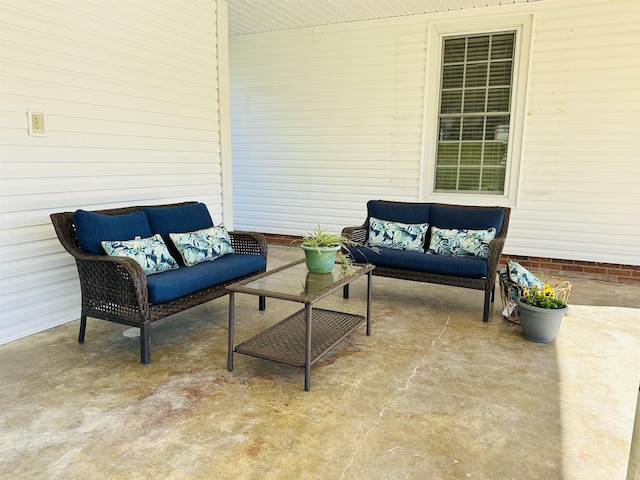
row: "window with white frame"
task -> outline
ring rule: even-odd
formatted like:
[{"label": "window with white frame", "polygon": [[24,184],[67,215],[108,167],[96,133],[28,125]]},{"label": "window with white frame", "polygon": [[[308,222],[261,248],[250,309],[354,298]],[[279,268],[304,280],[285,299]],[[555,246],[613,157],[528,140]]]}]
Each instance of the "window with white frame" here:
[{"label": "window with white frame", "polygon": [[507,158],[512,73],[515,32],[445,38],[443,46],[439,120],[439,137],[437,145],[435,182],[434,191],[440,191],[504,193]]},{"label": "window with white frame", "polygon": [[522,16],[502,22],[493,20],[480,29],[470,21],[460,24],[431,25],[430,52],[427,91],[437,93],[428,97],[425,123],[427,127],[426,133],[424,193],[441,196],[444,201],[454,201],[471,196],[475,199],[502,197],[514,203],[516,198],[525,103],[525,95],[531,27],[530,17]]}]

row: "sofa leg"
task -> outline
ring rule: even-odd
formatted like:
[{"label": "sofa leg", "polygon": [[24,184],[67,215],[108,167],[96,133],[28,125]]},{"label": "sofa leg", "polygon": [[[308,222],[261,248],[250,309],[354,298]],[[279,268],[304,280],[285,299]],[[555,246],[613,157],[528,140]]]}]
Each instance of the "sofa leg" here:
[{"label": "sofa leg", "polygon": [[348,299],[349,297],[349,284],[348,284],[343,287],[343,297],[344,299]]},{"label": "sofa leg", "polygon": [[81,315],[80,322],[80,326],[78,340],[79,343],[84,343],[85,336],[86,330],[87,319],[86,315]]},{"label": "sofa leg", "polygon": [[489,307],[490,303],[491,291],[485,291],[484,300],[483,323],[484,322],[488,322],[489,316]]},{"label": "sofa leg", "polygon": [[151,363],[150,352],[151,348],[150,325],[149,323],[144,323],[140,328],[140,337],[141,359],[141,363],[145,365]]},{"label": "sofa leg", "polygon": [[266,310],[266,297],[262,296],[259,296],[259,311],[263,311]]}]

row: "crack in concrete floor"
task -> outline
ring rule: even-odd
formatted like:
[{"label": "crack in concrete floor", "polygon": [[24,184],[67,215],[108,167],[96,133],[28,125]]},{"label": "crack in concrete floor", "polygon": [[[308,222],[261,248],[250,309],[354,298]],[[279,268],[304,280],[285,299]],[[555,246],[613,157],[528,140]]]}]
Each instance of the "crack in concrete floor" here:
[{"label": "crack in concrete floor", "polygon": [[389,407],[397,397],[408,392],[412,384],[412,381],[418,373],[420,368],[436,347],[437,343],[446,332],[452,316],[456,311],[452,311],[448,315],[446,320],[439,334],[432,340],[429,348],[426,352],[415,364],[411,372],[408,376],[403,386],[398,387],[387,401],[383,405],[379,412],[375,421],[371,427],[365,433],[362,439],[357,446],[353,454],[343,470],[340,480],[345,480],[347,473],[352,466],[365,444],[369,436],[376,430]]}]

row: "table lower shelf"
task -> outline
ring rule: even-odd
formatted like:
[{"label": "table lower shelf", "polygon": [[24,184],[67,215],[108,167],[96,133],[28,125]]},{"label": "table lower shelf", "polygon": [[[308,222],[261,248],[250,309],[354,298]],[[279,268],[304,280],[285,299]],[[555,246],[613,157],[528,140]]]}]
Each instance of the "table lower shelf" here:
[{"label": "table lower shelf", "polygon": [[[301,367],[305,367],[305,346],[306,332],[305,309],[302,309],[273,326],[253,337],[237,345],[234,350],[235,352],[290,365]],[[312,332],[311,365],[342,340],[366,321],[365,316],[314,308],[312,312]]]}]

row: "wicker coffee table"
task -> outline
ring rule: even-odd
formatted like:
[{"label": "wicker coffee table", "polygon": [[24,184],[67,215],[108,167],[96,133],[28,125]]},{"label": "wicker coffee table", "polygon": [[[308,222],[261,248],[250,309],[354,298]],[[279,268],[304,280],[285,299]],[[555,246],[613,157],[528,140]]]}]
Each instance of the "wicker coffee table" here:
[{"label": "wicker coffee table", "polygon": [[[371,333],[370,317],[372,269],[376,268],[372,265],[354,265],[355,273],[350,275],[342,272],[341,267],[338,263],[330,274],[310,274],[303,260],[298,261],[227,286],[229,294],[228,371],[233,371],[233,356],[235,352],[294,366],[305,367],[305,392],[310,389],[310,367],[345,337],[365,323],[367,336]],[[242,293],[303,303],[304,308],[246,341],[234,346],[235,302],[235,293]],[[367,300],[365,316],[314,308],[313,304],[367,274]]]}]

